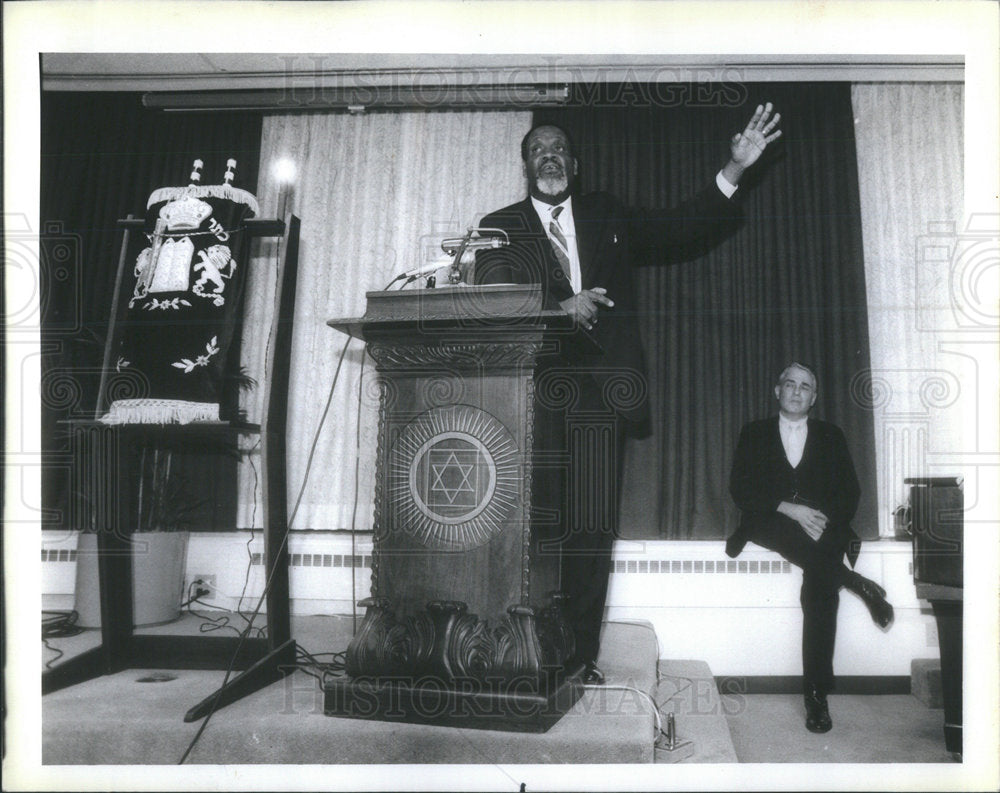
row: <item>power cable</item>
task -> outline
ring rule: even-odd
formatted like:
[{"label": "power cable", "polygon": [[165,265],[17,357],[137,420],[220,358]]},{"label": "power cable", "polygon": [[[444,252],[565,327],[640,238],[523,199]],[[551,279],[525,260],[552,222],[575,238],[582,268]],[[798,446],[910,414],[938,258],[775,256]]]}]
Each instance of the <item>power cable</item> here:
[{"label": "power cable", "polygon": [[355,565],[356,553],[356,521],[360,484],[361,428],[361,419],[363,402],[364,370],[367,357],[367,349],[363,349],[362,355],[359,379],[356,431],[356,438],[354,482],[355,483],[351,522],[351,547],[352,553],[351,576],[352,630],[353,634],[357,633],[356,573],[357,565]]},{"label": "power cable", "polygon": [[51,666],[65,655],[64,651],[49,644],[49,639],[75,636],[83,632],[83,628],[76,624],[79,617],[78,612],[72,610],[67,612],[42,610],[41,639],[45,647],[56,655],[46,663],[46,668],[50,670]]},{"label": "power cable", "polygon": [[663,733],[660,712],[654,699],[646,692],[631,686],[607,684],[585,684],[583,687],[588,690],[613,690],[628,691],[636,693],[645,698],[652,707],[654,717],[656,724],[656,732],[654,736],[654,741]]},{"label": "power cable", "polygon": [[254,465],[251,453],[262,443],[259,437],[257,441],[247,452],[247,460],[253,474],[253,498],[249,525],[250,535],[245,545],[247,556],[247,563],[243,585],[237,604],[237,612],[240,612],[248,588],[251,569],[253,565],[253,556],[252,547],[255,537],[255,527],[257,508],[257,491],[259,484],[259,478],[256,465]]},{"label": "power cable", "polygon": [[[263,590],[253,612],[247,620],[247,628],[241,632],[239,642],[226,670],[223,682],[217,691],[209,710],[192,740],[177,764],[183,764],[200,738],[217,708],[223,690],[228,683],[236,661],[254,622],[261,609],[272,584],[277,568],[275,563],[268,572]],[[325,406],[313,438],[306,464],[306,468],[296,501],[285,526],[285,530],[278,548],[279,552],[275,554],[276,563],[281,557],[281,550],[287,547],[291,527],[304,495],[319,437],[329,412],[345,356],[352,340],[349,336],[340,354]]]}]

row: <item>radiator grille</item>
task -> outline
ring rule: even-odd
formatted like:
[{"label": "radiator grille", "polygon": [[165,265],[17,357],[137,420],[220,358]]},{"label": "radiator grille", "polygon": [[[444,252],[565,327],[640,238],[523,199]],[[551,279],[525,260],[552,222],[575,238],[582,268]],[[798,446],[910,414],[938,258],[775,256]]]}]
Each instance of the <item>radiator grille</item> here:
[{"label": "radiator grille", "polygon": [[[292,553],[289,558],[289,567],[322,567],[333,568],[370,567],[372,562],[371,555],[329,554],[312,554]],[[41,559],[42,563],[61,562],[76,562],[78,552],[74,549],[41,549]],[[255,551],[252,555],[252,565],[259,565],[263,564],[263,554]]]},{"label": "radiator grille", "polygon": [[[613,574],[789,574],[792,568],[788,561],[754,560],[625,560],[619,559],[614,562]],[[292,553],[289,557],[289,567],[362,568],[371,567],[372,560],[370,555]],[[41,549],[41,562],[76,562],[77,550],[63,549]],[[256,551],[252,556],[252,565],[263,564],[263,555]]]},{"label": "radiator grille", "polygon": [[618,559],[614,561],[613,574],[637,574],[642,573],[665,574],[791,574],[791,564],[784,560],[652,560],[628,560]]},{"label": "radiator grille", "polygon": [[74,549],[41,549],[41,562],[75,562],[77,557],[77,551]]},{"label": "radiator grille", "polygon": [[[314,554],[292,553],[289,557],[289,567],[298,567],[354,568],[370,567],[372,562],[371,555],[331,554]],[[263,565],[263,556],[261,552],[252,553],[251,564],[256,565]]]}]

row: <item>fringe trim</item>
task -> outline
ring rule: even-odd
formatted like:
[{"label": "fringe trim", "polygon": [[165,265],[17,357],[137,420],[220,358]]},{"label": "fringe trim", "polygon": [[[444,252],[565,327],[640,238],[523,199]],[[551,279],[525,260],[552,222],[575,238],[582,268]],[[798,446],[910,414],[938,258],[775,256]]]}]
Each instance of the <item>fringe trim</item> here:
[{"label": "fringe trim", "polygon": [[219,421],[219,405],[215,403],[204,403],[179,400],[153,399],[126,399],[113,402],[108,412],[99,420],[108,425],[130,424],[185,424],[194,422]]},{"label": "fringe trim", "polygon": [[253,212],[256,217],[260,212],[258,202],[254,195],[245,190],[224,184],[218,185],[191,185],[184,187],[167,187],[159,188],[152,192],[147,203],[147,209],[160,202],[180,199],[187,195],[197,198],[213,197],[220,198],[247,205]]}]

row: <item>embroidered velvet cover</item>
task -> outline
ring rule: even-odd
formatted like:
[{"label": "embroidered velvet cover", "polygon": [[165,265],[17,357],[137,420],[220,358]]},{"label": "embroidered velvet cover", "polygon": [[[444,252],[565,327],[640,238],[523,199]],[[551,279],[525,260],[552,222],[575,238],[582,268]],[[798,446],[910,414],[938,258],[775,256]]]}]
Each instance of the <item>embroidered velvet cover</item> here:
[{"label": "embroidered velvet cover", "polygon": [[[116,399],[102,420],[108,423],[183,423],[218,420],[226,358],[237,322],[245,276],[247,237],[244,221],[255,216],[260,210],[253,194],[228,184],[235,162],[230,159],[225,184],[159,188],[149,196],[144,226],[149,243],[139,254],[130,277],[127,272],[122,287],[132,292],[120,329],[116,369],[140,374],[140,398]],[[200,161],[196,161],[192,178],[197,180]]]}]

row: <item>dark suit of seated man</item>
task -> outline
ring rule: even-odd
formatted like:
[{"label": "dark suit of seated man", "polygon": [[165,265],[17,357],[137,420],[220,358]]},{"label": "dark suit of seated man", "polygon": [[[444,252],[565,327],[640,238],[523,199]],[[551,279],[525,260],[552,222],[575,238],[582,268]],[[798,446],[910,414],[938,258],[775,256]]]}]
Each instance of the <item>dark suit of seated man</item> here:
[{"label": "dark suit of seated man", "polygon": [[804,571],[800,599],[803,612],[803,680],[808,730],[823,733],[832,728],[826,696],[834,687],[833,658],[840,587],[845,587],[863,599],[877,625],[886,629],[894,616],[883,589],[844,565],[845,552],[853,568],[860,544],[851,524],[861,492],[843,432],[835,425],[807,417],[817,398],[817,379],[810,368],[794,362],[782,372],[774,391],[780,407],[780,415],[747,424],[741,431],[730,479],[730,492],[741,512],[739,527],[726,543],[727,555],[737,557],[748,540],[776,552]]}]

